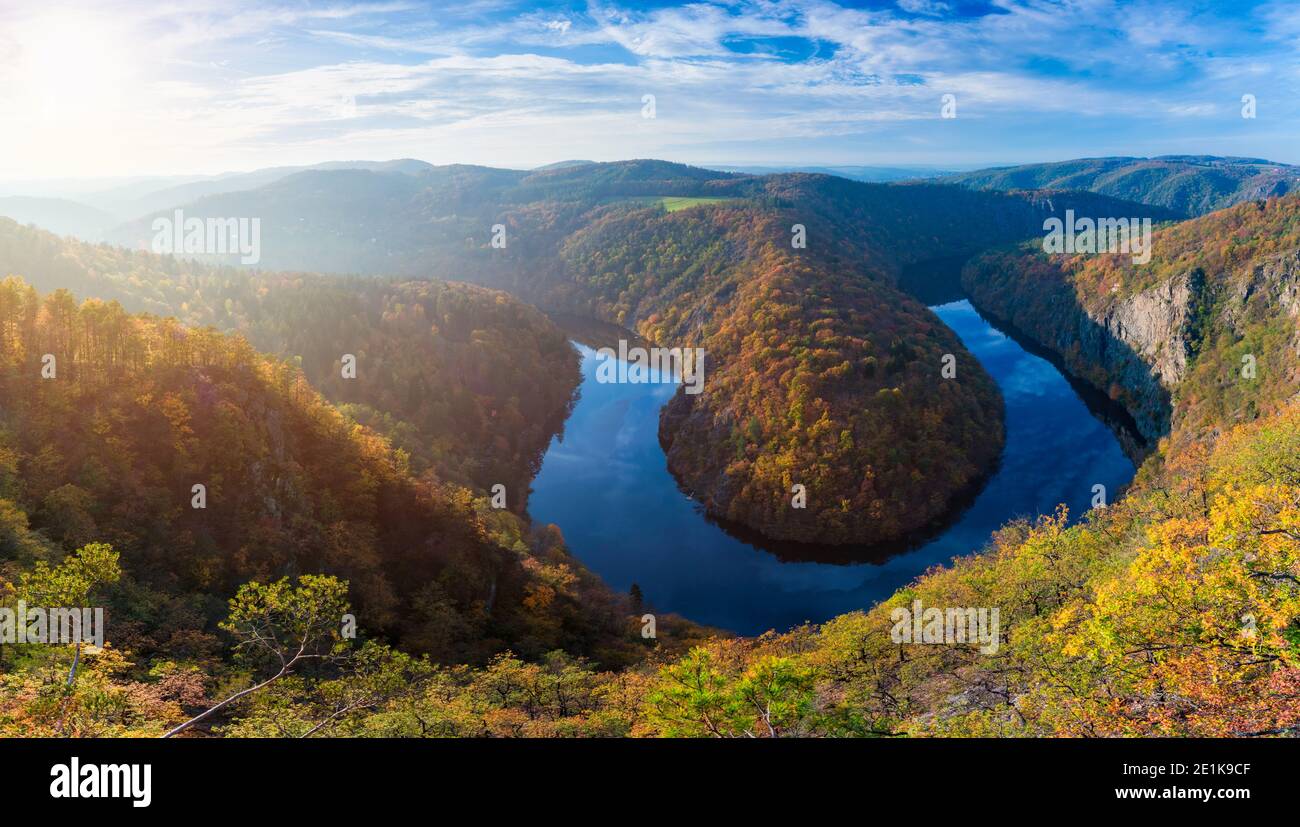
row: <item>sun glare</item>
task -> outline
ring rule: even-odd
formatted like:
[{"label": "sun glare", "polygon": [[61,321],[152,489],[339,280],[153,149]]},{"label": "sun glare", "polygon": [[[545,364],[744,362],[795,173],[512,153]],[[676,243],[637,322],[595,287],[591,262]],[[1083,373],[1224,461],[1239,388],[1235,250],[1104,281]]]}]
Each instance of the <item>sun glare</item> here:
[{"label": "sun glare", "polygon": [[87,16],[74,19],[61,16],[36,19],[19,31],[16,74],[11,89],[19,99],[19,113],[41,122],[56,122],[65,125],[114,113],[121,100],[127,73],[126,53],[118,34],[107,20]]}]

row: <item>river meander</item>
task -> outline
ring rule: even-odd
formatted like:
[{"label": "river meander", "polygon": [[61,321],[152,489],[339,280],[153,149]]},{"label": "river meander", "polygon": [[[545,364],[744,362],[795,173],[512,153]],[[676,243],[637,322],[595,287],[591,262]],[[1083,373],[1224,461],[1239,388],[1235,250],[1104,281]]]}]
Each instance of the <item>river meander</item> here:
[{"label": "river meander", "polygon": [[548,449],[530,495],[529,510],[535,520],[559,525],[572,552],[611,586],[624,591],[636,582],[653,610],[679,613],[693,620],[744,634],[786,629],[805,620],[819,622],[853,609],[868,608],[931,566],[980,549],[994,530],[1011,519],[1050,513],[1063,502],[1076,517],[1091,506],[1094,484],[1104,485],[1111,499],[1130,481],[1136,469],[1116,438],[1051,362],[1029,353],[962,300],[932,307],[997,382],[1005,401],[1006,444],[999,466],[968,506],[937,534],[908,549],[801,549],[762,542],[716,524],[681,490],[668,470],[657,436],[659,411],[677,389],[673,384],[601,384],[595,380],[596,359],[593,349],[582,345],[582,394],[562,432]]}]

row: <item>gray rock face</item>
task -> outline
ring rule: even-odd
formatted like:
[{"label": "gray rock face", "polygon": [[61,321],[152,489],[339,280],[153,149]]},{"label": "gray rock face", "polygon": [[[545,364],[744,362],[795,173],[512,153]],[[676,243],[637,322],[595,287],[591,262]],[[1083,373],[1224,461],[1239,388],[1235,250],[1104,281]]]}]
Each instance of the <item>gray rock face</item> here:
[{"label": "gray rock face", "polygon": [[[1288,381],[1293,387],[1300,386],[1300,250],[1293,250],[1275,257],[1250,269],[1247,277],[1234,285],[1230,298],[1222,303],[1221,319],[1239,334],[1244,329],[1252,316],[1259,313],[1261,307],[1278,307],[1292,322],[1291,336],[1285,345],[1294,357],[1283,362],[1289,373]],[[1300,399],[1300,392],[1294,398]]]},{"label": "gray rock face", "polygon": [[1300,318],[1300,249],[1280,255],[1250,269],[1249,276],[1235,285],[1231,295],[1232,300],[1225,308],[1226,320],[1232,324],[1238,330],[1251,302],[1261,300],[1280,307],[1292,318]]},{"label": "gray rock face", "polygon": [[1166,389],[1173,389],[1185,376],[1189,354],[1189,311],[1196,295],[1192,287],[1192,275],[1184,275],[1117,302],[1098,316],[1089,316],[1109,337],[1125,344],[1147,365]]},{"label": "gray rock face", "polygon": [[1063,369],[1127,410],[1146,446],[1131,446],[1130,453],[1140,458],[1169,430],[1170,390],[1184,377],[1188,364],[1187,329],[1195,295],[1194,280],[1189,274],[1133,296],[1117,299],[1094,311],[1082,306],[1075,295],[1073,285],[1064,280],[1031,280],[1011,271],[963,272],[963,286],[978,309],[1008,323],[1011,327],[1054,355]]},{"label": "gray rock face", "polygon": [[[1171,390],[1185,377],[1194,342],[1198,336],[1196,313],[1199,307],[1213,305],[1214,325],[1240,334],[1245,331],[1253,307],[1279,307],[1292,319],[1300,318],[1300,250],[1292,250],[1236,274],[1214,274],[1208,280],[1198,270],[1183,274],[1118,303],[1104,312],[1091,316],[1114,338],[1127,344],[1149,365],[1165,387]],[[1207,284],[1215,284],[1221,293],[1218,297],[1210,297]]]},{"label": "gray rock face", "polygon": [[1288,345],[1300,357],[1300,250],[1290,250],[1232,272],[1206,273],[1196,267],[1131,296],[1115,297],[1089,308],[1082,305],[1067,277],[1032,280],[1019,273],[987,268],[966,268],[961,283],[979,309],[1003,319],[1054,354],[1070,373],[1119,402],[1132,416],[1142,436],[1152,443],[1169,432],[1173,392],[1187,376],[1202,338],[1227,332],[1242,336],[1250,326],[1281,312],[1297,323]]}]

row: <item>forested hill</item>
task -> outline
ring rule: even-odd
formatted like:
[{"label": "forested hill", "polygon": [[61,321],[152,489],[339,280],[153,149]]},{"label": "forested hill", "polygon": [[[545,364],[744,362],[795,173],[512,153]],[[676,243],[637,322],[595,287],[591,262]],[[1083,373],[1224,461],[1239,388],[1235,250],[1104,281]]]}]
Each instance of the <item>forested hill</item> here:
[{"label": "forested hill", "polygon": [[[396,446],[408,455],[414,472],[487,491],[496,483],[507,485],[509,508],[522,513],[527,490],[544,450],[562,424],[578,381],[576,356],[562,332],[536,310],[497,292],[468,285],[425,281],[407,283],[390,279],[349,279],[306,273],[259,272],[217,267],[108,246],[74,242],[0,218],[0,273],[21,274],[43,293],[64,287],[78,297],[120,302],[125,308],[173,318],[192,327],[210,326],[244,335],[258,350],[297,362],[310,382],[354,418],[390,436]],[[347,354],[356,357],[355,379],[344,379],[341,362]]]},{"label": "forested hill", "polygon": [[[1151,262],[1135,266],[1128,257],[1044,257],[1040,244],[989,252],[963,272],[976,301],[1008,315],[1034,309],[1016,323],[1084,375],[1096,354],[1119,354],[1113,396],[1131,405],[1154,380],[1174,406],[1172,429],[1124,497],[1071,526],[1062,514],[1004,526],[982,552],[926,574],[877,607],[753,639],[714,637],[684,653],[675,647],[699,631],[661,620],[653,651],[629,621],[643,607],[602,590],[562,549],[561,538],[488,506],[474,491],[413,473],[388,441],[324,403],[294,366],[260,356],[240,338],[53,292],[42,299],[17,279],[0,286],[0,521],[5,600],[81,583],[112,609],[107,648],[83,652],[76,682],[64,690],[72,647],[1,648],[0,732],[63,735],[158,734],[275,670],[230,654],[249,643],[250,621],[284,624],[304,608],[355,614],[364,637],[381,631],[402,648],[321,633],[330,658],[267,686],[212,718],[210,734],[405,736],[1167,735],[1268,736],[1300,733],[1300,475],[1300,377],[1295,370],[1300,309],[1300,195],[1245,205],[1157,231]],[[802,257],[781,242],[801,208],[811,235],[856,213],[852,199],[800,206],[801,188],[843,188],[848,184],[797,175],[744,203],[594,204],[578,229],[558,239],[555,269],[523,271],[541,291],[660,336],[689,335],[726,355],[720,381],[741,407],[722,416],[703,415],[727,397],[672,403],[663,422],[682,473],[709,473],[713,453],[678,454],[708,437],[757,469],[736,479],[760,479],[774,442],[729,427],[741,413],[780,412],[773,433],[802,440],[827,436],[822,422],[853,415],[830,390],[858,393],[878,376],[902,384],[945,335],[891,280],[903,264],[1016,231],[1020,219],[1042,222],[1043,200],[997,195],[954,243],[907,236],[908,208],[870,232],[842,231],[834,250]],[[43,279],[66,278],[195,317],[257,318],[208,296],[228,270],[191,270],[169,259],[73,245],[9,224],[6,250],[45,251]],[[894,611],[977,606],[999,612],[996,647],[896,642]],[[505,295],[449,285],[430,306],[449,313],[462,297],[512,307]],[[745,364],[763,393],[736,392],[727,364]],[[297,277],[243,274],[250,297]],[[888,424],[892,390],[868,408],[870,428]],[[822,352],[864,353],[845,375]],[[941,412],[972,397],[938,390]],[[193,484],[206,484],[206,509],[193,508]],[[57,356],[57,376],[42,379],[46,353]],[[738,179],[707,179],[702,187],[735,187]]]},{"label": "forested hill", "polygon": [[1283,195],[1300,187],[1300,168],[1261,159],[1206,156],[1161,156],[1152,158],[1116,157],[1094,158],[986,169],[946,176],[938,180],[981,190],[1084,190],[1170,209],[1186,216],[1200,215],[1250,200]]},{"label": "forested hill", "polygon": [[[924,182],[901,185],[870,184],[823,174],[740,175],[652,159],[519,171],[457,164],[403,172],[361,169],[304,171],[251,190],[219,194],[177,205],[187,217],[260,217],[264,241],[260,267],[303,271],[400,275],[467,279],[545,298],[533,282],[539,274],[564,278],[549,269],[564,238],[610,210],[656,209],[673,211],[712,204],[786,210],[810,227],[822,220],[807,249],[829,255],[836,246],[871,244],[875,249],[873,268],[978,251],[1011,240],[1042,234],[1042,218],[1073,206],[1080,214],[1153,217],[1157,221],[1179,218],[1181,212],[1084,192],[1062,193],[1070,187],[1044,186],[1012,195]],[[110,240],[133,249],[149,248],[153,219],[174,217],[166,209],[115,229]],[[505,247],[492,247],[494,225],[505,225]]]},{"label": "forested hill", "polygon": [[1232,424],[1250,421],[1289,402],[1300,389],[1300,231],[1300,194],[1246,203],[1155,232],[1151,262],[1139,264],[1124,256],[1047,256],[1036,246],[990,253],[969,263],[962,280],[974,300],[1059,354],[1067,368],[1129,407],[1154,438],[1171,432],[1177,445],[1197,443]]},{"label": "forested hill", "polygon": [[[420,735],[429,728],[457,735],[643,735],[709,737],[859,736],[1177,736],[1292,737],[1300,732],[1300,384],[1295,355],[1300,333],[1300,196],[1248,204],[1159,231],[1151,263],[1135,266],[1127,256],[1044,257],[1040,247],[987,255],[968,266],[965,278],[980,301],[1030,309],[1023,329],[1056,347],[1067,364],[1082,364],[1099,331],[1081,325],[1077,314],[1107,313],[1145,295],[1149,312],[1164,312],[1169,326],[1116,325],[1109,330],[1170,330],[1181,349],[1134,347],[1133,361],[1162,376],[1177,407],[1174,432],[1144,465],[1128,494],[1071,526],[1064,513],[1009,523],[978,553],[927,573],[877,607],[756,639],[717,638],[659,667],[648,665],[618,673],[582,666],[560,670],[504,660],[474,672],[436,673],[410,691],[390,693],[379,714],[357,713],[333,724],[336,734]],[[996,647],[976,641],[943,645],[895,640],[899,610],[997,610]],[[308,692],[268,692],[242,714],[232,731],[246,735],[301,731],[326,711],[324,686]],[[1048,311],[1038,326],[1026,323],[1037,311]]]},{"label": "forested hill", "polygon": [[4,581],[19,582],[21,573],[60,563],[68,552],[96,543],[109,543],[121,558],[122,580],[113,591],[108,635],[115,649],[150,658],[181,658],[221,673],[222,646],[214,633],[226,601],[242,583],[321,573],[346,580],[363,627],[440,660],[480,662],[508,648],[533,657],[558,648],[617,664],[639,657],[628,606],[570,558],[557,531],[536,531],[467,488],[411,475],[407,457],[376,433],[350,420],[320,397],[295,366],[261,356],[241,337],[182,326],[177,320],[128,315],[118,304],[92,300],[79,305],[66,290],[42,296],[12,276],[0,284],[0,526]]},{"label": "forested hill", "polygon": [[[649,159],[525,172],[453,165],[405,175],[354,170],[301,173],[253,191],[216,196],[184,206],[186,217],[261,216],[264,265],[458,277],[506,290],[544,307],[620,323],[665,346],[702,346],[710,356],[703,394],[679,397],[664,412],[661,434],[673,473],[712,512],[772,537],[826,543],[869,543],[917,534],[944,517],[955,498],[975,485],[1000,453],[1001,407],[991,380],[950,331],[896,285],[905,265],[934,258],[968,256],[994,245],[1040,234],[1044,217],[1071,207],[1094,214],[1171,218],[1172,212],[1085,193],[985,194],[958,187],[870,185],[824,175],[737,176]],[[122,240],[144,241],[151,227],[146,220],[131,226]],[[957,378],[937,382],[944,357],[956,359]],[[806,486],[808,508],[791,509],[792,486]]]}]

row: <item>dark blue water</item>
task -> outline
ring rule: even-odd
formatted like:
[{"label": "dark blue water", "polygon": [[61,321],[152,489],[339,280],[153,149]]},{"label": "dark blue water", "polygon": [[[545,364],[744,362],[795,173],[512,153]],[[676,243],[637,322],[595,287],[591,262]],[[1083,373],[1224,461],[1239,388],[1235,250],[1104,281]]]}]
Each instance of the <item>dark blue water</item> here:
[{"label": "dark blue water", "polygon": [[678,489],[657,439],[658,412],[676,390],[673,384],[597,384],[593,349],[582,347],[582,393],[561,437],[548,448],[529,503],[534,519],[559,525],[573,553],[615,589],[626,590],[635,582],[656,611],[679,613],[693,620],[744,634],[786,629],[805,620],[819,622],[851,610],[870,607],[931,566],[980,549],[992,531],[1013,518],[1050,513],[1062,502],[1077,516],[1090,507],[1095,483],[1105,485],[1110,499],[1133,477],[1135,469],[1111,431],[1092,413],[1055,366],[1028,352],[983,319],[965,300],[931,308],[952,328],[998,383],[1005,400],[1006,444],[1000,467],[964,513],[937,538],[881,562],[844,564],[787,561],[737,538],[705,518],[698,506]]}]

